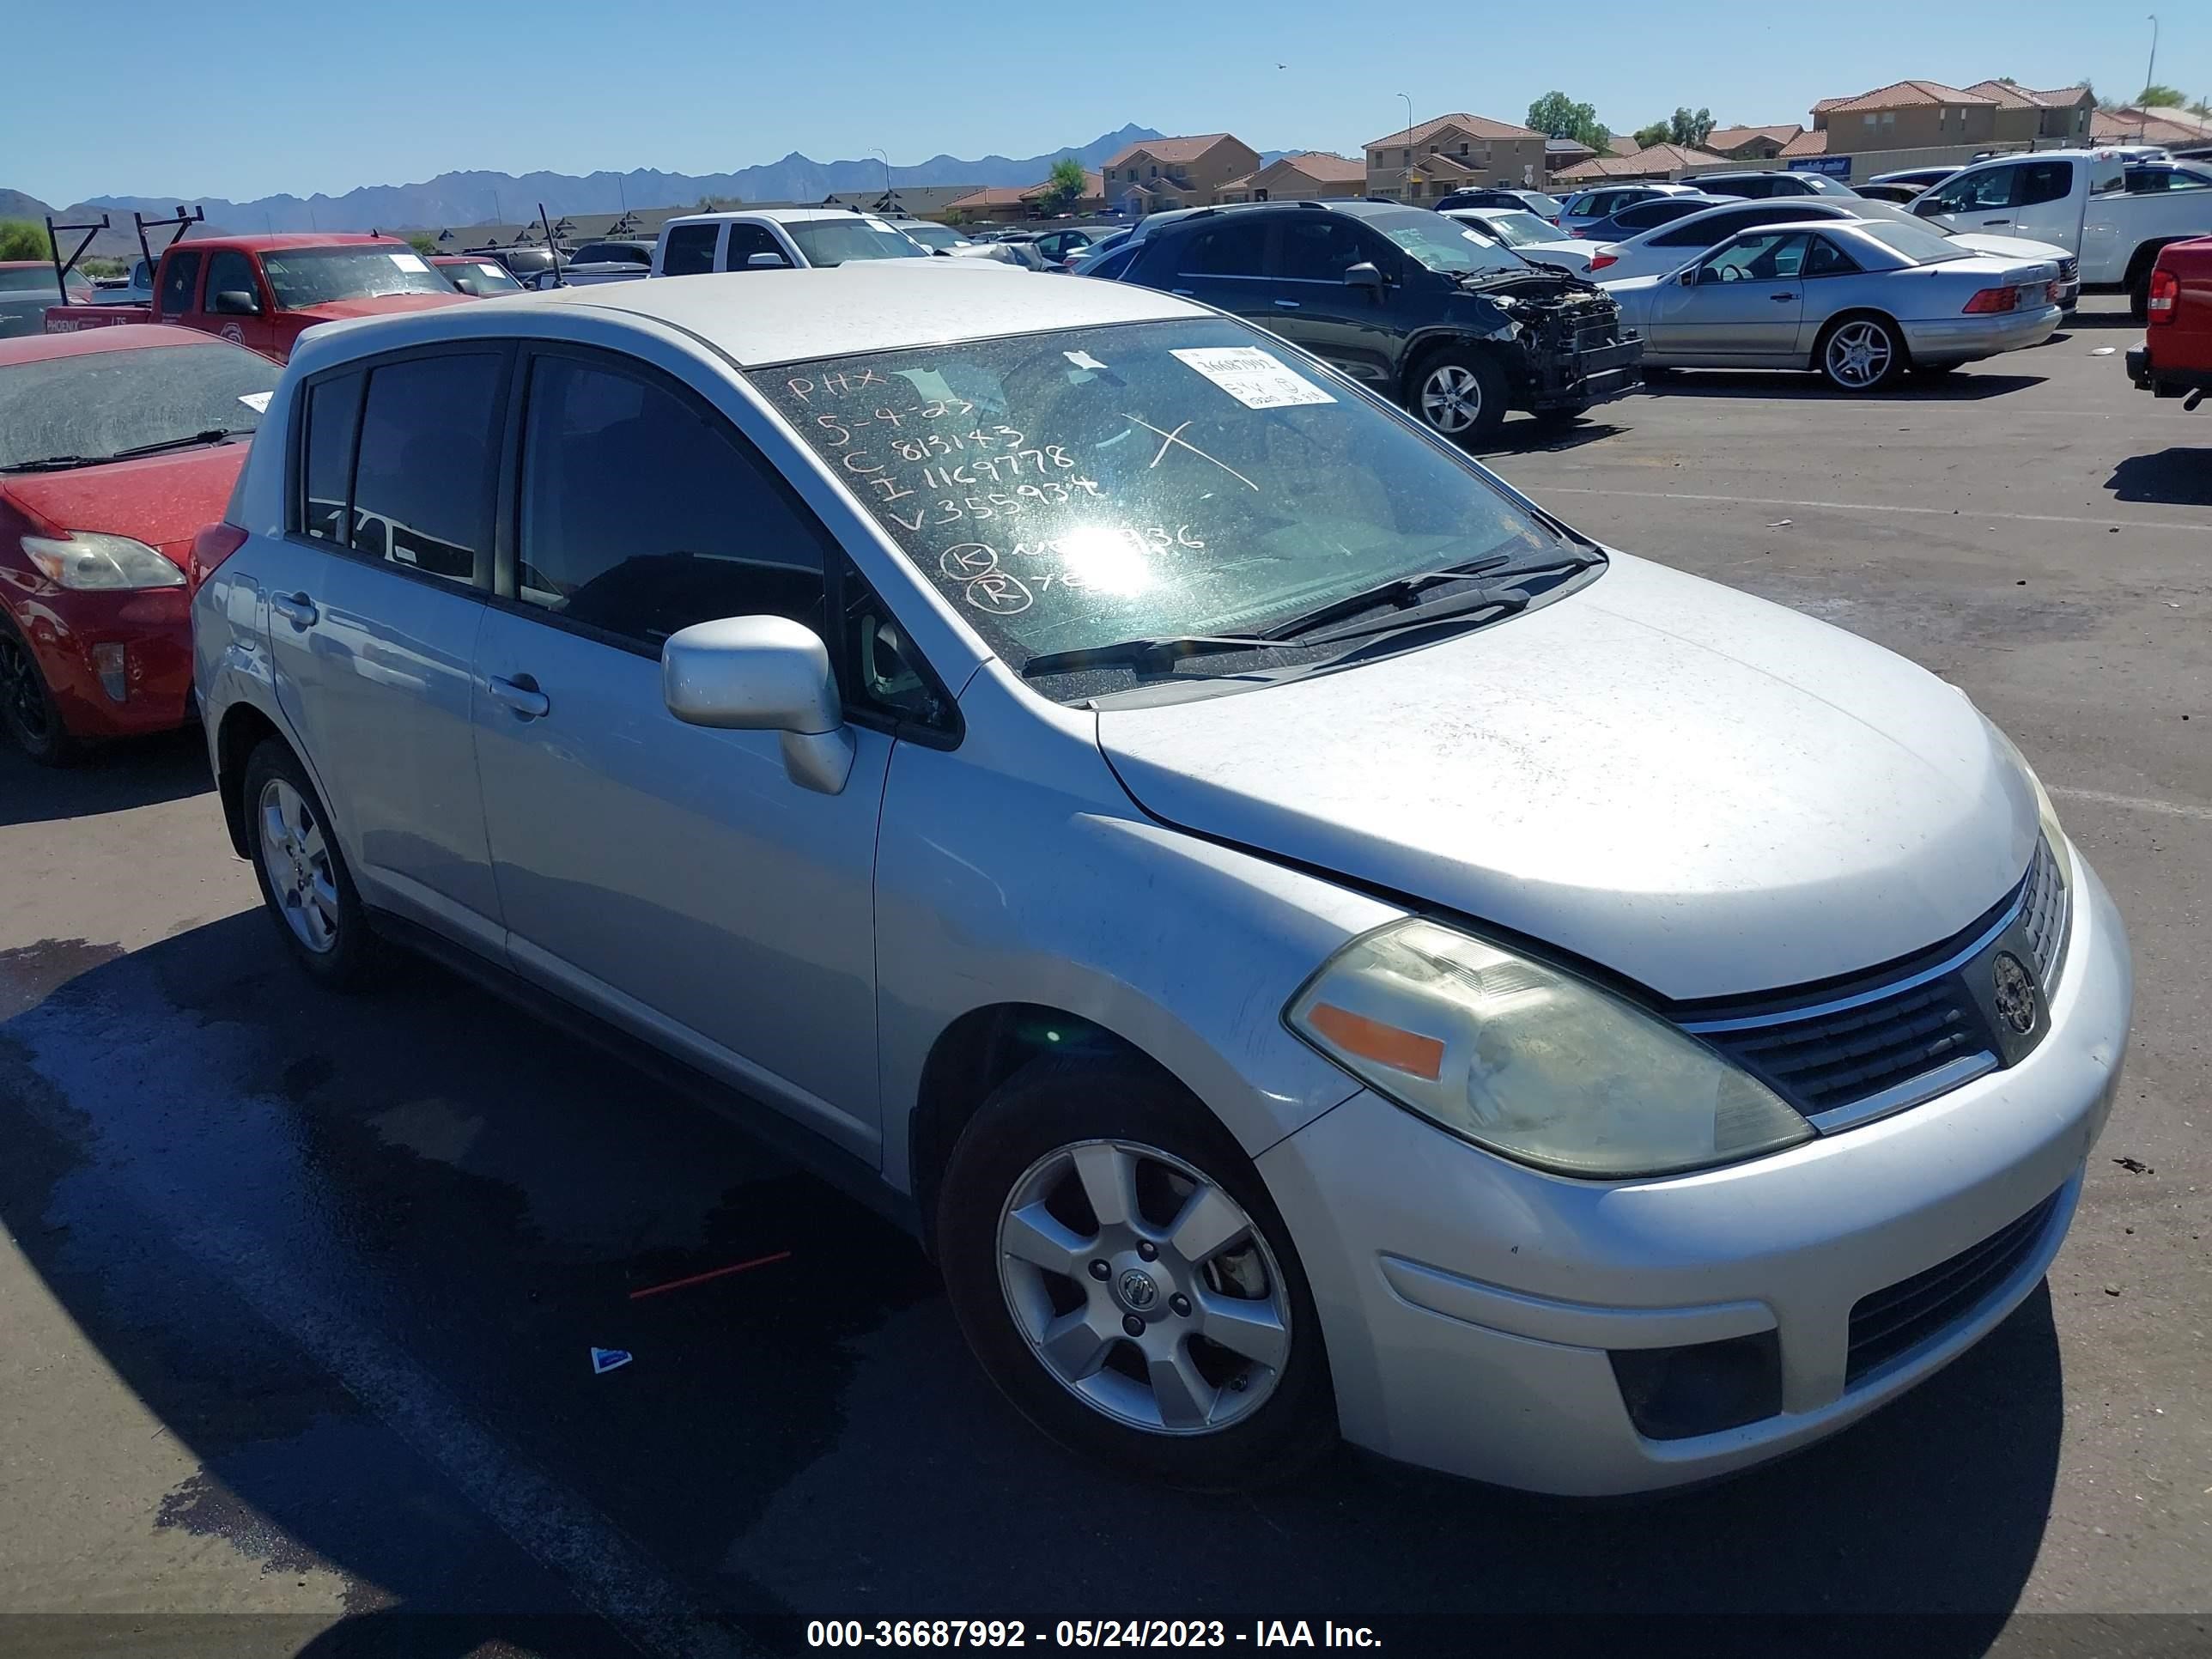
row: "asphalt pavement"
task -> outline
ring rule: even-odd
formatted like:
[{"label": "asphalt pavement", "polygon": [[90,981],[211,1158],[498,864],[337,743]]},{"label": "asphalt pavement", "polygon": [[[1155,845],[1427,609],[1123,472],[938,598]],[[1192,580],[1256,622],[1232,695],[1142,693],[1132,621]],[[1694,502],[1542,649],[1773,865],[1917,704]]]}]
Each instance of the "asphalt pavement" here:
[{"label": "asphalt pavement", "polygon": [[[2212,1649],[2212,418],[2133,392],[2116,352],[2136,337],[2116,301],[2100,299],[2047,346],[1880,397],[1844,398],[1807,376],[1680,374],[1560,435],[1516,420],[1486,458],[1516,485],[1600,538],[1802,608],[1904,653],[1966,689],[2029,754],[2132,930],[2138,1004],[2123,1092],[2049,1281],[1988,1341],[1913,1395],[1813,1451],[1725,1483],[1658,1499],[1589,1504],[1504,1493],[1345,1455],[1293,1486],[1233,1500],[1164,1492],[1060,1453],[1005,1407],[965,1354],[927,1263],[909,1241],[728,1124],[425,963],[357,1000],[318,991],[280,957],[246,868],[232,857],[193,735],[113,750],[57,775],[0,752],[0,1649],[186,1654],[772,1651],[793,1646],[809,1618],[1223,1619],[1235,1640],[1258,1620],[1425,1614],[1481,1651],[1481,1621],[1525,1615],[1909,1614],[1958,1654]],[[595,1375],[593,1347],[633,1357]]]}]

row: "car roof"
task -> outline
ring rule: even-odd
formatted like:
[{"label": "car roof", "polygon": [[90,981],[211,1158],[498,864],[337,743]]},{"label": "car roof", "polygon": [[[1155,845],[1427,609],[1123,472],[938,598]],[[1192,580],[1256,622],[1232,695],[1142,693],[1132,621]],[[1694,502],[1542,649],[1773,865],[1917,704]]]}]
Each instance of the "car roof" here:
[{"label": "car roof", "polygon": [[318,233],[312,232],[201,236],[172,245],[189,250],[228,249],[248,252],[282,251],[339,246],[408,246],[401,238],[374,234]]},{"label": "car roof", "polygon": [[721,210],[680,216],[664,222],[663,228],[678,224],[767,222],[785,224],[824,220],[862,220],[872,218],[890,222],[884,216],[860,212],[842,208],[811,207]]},{"label": "car roof", "polygon": [[0,340],[0,366],[105,352],[209,343],[234,344],[202,331],[167,325],[132,324],[84,329],[67,333],[28,335]]},{"label": "car roof", "polygon": [[342,324],[313,331],[302,343],[309,356],[319,341],[339,346],[346,356],[437,339],[529,333],[528,319],[540,307],[576,307],[664,323],[700,339],[744,368],[1047,331],[1214,314],[1206,308],[1135,284],[1038,281],[1031,272],[991,260],[853,261],[829,269],[787,269],[750,273],[742,283],[714,273],[531,292],[502,299],[498,307],[465,306]]},{"label": "car roof", "polygon": [[[1765,232],[1784,222],[1831,223],[1856,219],[1860,216],[1842,200],[1826,201],[1816,198],[1721,198],[1697,211],[1656,225],[1624,241],[1693,228],[1723,211],[1733,213],[1776,214],[1777,218],[1746,227]],[[1794,222],[1790,216],[1803,216]]]}]

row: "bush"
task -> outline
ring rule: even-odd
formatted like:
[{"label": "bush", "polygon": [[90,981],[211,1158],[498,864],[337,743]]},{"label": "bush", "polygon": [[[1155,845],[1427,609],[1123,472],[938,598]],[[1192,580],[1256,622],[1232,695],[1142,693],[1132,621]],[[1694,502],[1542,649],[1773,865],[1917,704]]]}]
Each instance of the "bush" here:
[{"label": "bush", "polygon": [[45,226],[29,220],[0,220],[0,261],[47,259],[52,256]]}]

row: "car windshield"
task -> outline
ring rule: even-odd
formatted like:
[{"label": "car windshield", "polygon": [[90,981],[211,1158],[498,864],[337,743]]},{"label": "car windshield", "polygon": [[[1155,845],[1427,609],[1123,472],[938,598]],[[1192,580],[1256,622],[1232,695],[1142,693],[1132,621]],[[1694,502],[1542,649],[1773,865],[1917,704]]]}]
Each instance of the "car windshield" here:
[{"label": "car windshield", "polygon": [[438,267],[457,285],[465,280],[479,297],[523,292],[522,285],[503,267],[495,262],[484,260]]},{"label": "car windshield", "polygon": [[250,433],[257,428],[282,368],[258,354],[228,343],[211,340],[208,343],[86,352],[0,367],[0,471],[58,459],[104,460],[123,451],[184,440],[208,432]]},{"label": "car windshield", "polygon": [[[55,291],[54,268],[48,264],[0,269],[0,292],[27,292],[44,289],[51,293]],[[78,273],[71,271],[67,280],[68,289],[73,294],[91,292],[91,284]]]},{"label": "car windshield", "polygon": [[1453,219],[1431,210],[1402,208],[1360,216],[1364,222],[1380,232],[1427,269],[1449,275],[1525,269],[1525,262],[1498,241]]},{"label": "car windshield", "polygon": [[[1037,656],[1144,638],[1256,631],[1397,578],[1497,556],[1502,569],[1579,551],[1497,488],[1475,465],[1265,335],[1225,319],[1195,319],[1023,335],[758,370],[753,379],[933,586],[1017,671]],[[1040,678],[1040,687],[1067,698],[1127,687],[1128,671]]]},{"label": "car windshield", "polygon": [[930,248],[950,248],[963,246],[966,240],[949,227],[925,222],[900,222],[896,227],[901,233]]},{"label": "car windshield", "polygon": [[328,247],[270,250],[259,256],[280,309],[293,310],[335,301],[404,294],[451,294],[451,285],[420,255],[404,246],[358,245]]},{"label": "car windshield", "polygon": [[1561,210],[1563,204],[1558,199],[1540,192],[1525,191],[1520,193],[1519,198],[1531,212],[1544,217],[1556,217]]},{"label": "car windshield", "polygon": [[1957,246],[1948,237],[1914,220],[1900,222],[1881,220],[1865,220],[1859,224],[1861,233],[1878,241],[1916,265],[1926,265],[1975,257],[1972,250]]},{"label": "car windshield", "polygon": [[1483,222],[1502,240],[1513,246],[1554,242],[1559,240],[1560,232],[1534,214],[1523,212],[1502,212],[1486,216]]},{"label": "car windshield", "polygon": [[928,257],[927,252],[884,222],[854,217],[787,222],[784,227],[811,266],[831,267],[850,260],[918,257]]}]

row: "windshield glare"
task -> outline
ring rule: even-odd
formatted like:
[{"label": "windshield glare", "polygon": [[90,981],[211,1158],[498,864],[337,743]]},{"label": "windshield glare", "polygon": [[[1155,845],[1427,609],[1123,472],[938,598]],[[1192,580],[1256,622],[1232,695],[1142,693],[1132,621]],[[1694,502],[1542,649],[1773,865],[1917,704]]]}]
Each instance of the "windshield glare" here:
[{"label": "windshield glare", "polygon": [[[1561,539],[1492,486],[1475,466],[1266,335],[1229,320],[1210,319],[1068,331],[832,360],[757,372],[755,381],[940,595],[1017,671],[1032,656],[1144,637],[1250,632],[1394,578],[1502,553],[1516,562],[1559,555]],[[1040,689],[1066,697],[1127,688],[1134,670],[1114,669],[1042,678]]]},{"label": "windshield glare", "polygon": [[359,246],[268,251],[259,256],[279,307],[287,311],[341,301],[404,294],[450,294],[451,287],[422,257],[405,246]]},{"label": "windshield glare", "polygon": [[1914,220],[1895,222],[1868,219],[1860,222],[1859,229],[1864,234],[1878,241],[1915,264],[1926,265],[1974,257],[1971,250],[1960,248],[1943,234]]},{"label": "windshield glare", "polygon": [[1532,213],[1505,212],[1491,216],[1484,222],[1510,246],[1535,245],[1559,240],[1559,234],[1556,228]]},{"label": "windshield glare", "polygon": [[932,248],[941,247],[949,248],[962,246],[966,240],[948,227],[928,222],[917,222],[911,223],[902,223],[898,228],[902,234]]},{"label": "windshield glare", "polygon": [[834,266],[849,260],[930,256],[926,250],[885,224],[855,217],[785,223],[784,227],[811,265],[820,267]]},{"label": "windshield glare", "polygon": [[242,434],[254,430],[282,369],[260,355],[222,341],[199,344],[90,352],[0,367],[0,470],[58,457],[106,458],[118,452],[217,429]]},{"label": "windshield glare", "polygon": [[466,280],[479,296],[521,292],[522,285],[503,267],[491,261],[481,261],[440,268],[457,282]]},{"label": "windshield glare", "polygon": [[1427,269],[1446,274],[1524,270],[1526,262],[1498,242],[1443,214],[1424,210],[1398,209],[1361,216],[1365,223],[1379,231]]}]

